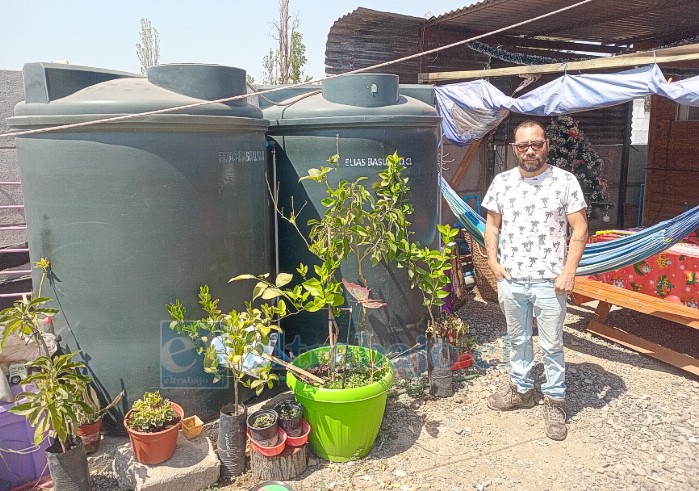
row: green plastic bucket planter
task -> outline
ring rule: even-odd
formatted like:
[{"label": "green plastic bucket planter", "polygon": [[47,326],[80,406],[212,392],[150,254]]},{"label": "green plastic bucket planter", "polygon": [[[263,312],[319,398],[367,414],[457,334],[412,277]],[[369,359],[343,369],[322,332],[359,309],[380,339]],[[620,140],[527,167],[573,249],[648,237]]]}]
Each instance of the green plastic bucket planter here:
[{"label": "green plastic bucket planter", "polygon": [[[294,393],[297,400],[304,406],[305,418],[311,427],[309,441],[312,449],[317,456],[335,462],[344,462],[365,457],[372,449],[380,428],[384,413],[388,389],[393,385],[394,373],[392,367],[383,377],[372,384],[362,387],[346,389],[326,389],[307,384],[297,378],[289,371],[287,377],[287,384]],[[302,354],[293,361],[293,365],[302,368],[317,366],[322,355],[328,356],[329,347],[321,347]],[[350,346],[356,356],[368,358],[370,350],[364,347]],[[383,363],[385,359],[384,355],[374,351],[378,363]]]}]

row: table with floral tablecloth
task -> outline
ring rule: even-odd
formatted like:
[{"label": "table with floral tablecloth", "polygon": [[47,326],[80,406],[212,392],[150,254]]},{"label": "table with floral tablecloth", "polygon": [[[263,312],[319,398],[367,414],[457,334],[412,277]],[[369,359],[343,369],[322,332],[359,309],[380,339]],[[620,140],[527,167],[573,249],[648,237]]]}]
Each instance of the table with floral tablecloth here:
[{"label": "table with floral tablecloth", "polygon": [[[696,278],[699,273],[699,245],[683,242],[675,245],[663,252],[629,266],[610,272],[590,277],[608,284],[654,296],[695,308],[699,308],[699,283]],[[621,236],[612,232],[606,234],[597,235],[592,238],[593,242],[609,240]]]}]

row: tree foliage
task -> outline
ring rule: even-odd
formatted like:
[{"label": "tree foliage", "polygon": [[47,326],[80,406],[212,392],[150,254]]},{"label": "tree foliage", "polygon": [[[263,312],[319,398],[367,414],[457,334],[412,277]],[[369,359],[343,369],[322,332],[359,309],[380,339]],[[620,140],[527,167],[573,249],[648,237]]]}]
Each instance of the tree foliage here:
[{"label": "tree foliage", "polygon": [[137,52],[138,57],[141,63],[141,73],[145,74],[149,68],[158,64],[160,52],[159,43],[159,35],[157,30],[152,25],[150,20],[146,18],[141,18],[141,29],[140,34],[141,42],[136,44]]}]

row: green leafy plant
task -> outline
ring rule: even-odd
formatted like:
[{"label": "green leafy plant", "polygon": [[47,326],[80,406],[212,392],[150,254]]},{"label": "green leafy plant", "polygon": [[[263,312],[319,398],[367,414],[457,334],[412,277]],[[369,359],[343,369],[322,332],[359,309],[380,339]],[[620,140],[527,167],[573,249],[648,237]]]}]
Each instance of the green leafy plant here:
[{"label": "green leafy plant", "polygon": [[[299,271],[304,279],[303,285],[311,294],[317,308],[329,307],[329,319],[334,319],[335,309],[344,302],[335,274],[343,261],[351,259],[355,264],[361,288],[352,288],[355,284],[345,281],[345,287],[362,307],[360,326],[360,344],[364,341],[366,311],[370,308],[379,308],[386,303],[369,297],[369,286],[363,271],[367,258],[374,267],[381,261],[389,262],[395,259],[400,242],[407,238],[407,215],[412,213],[412,206],[406,201],[407,178],[402,177],[402,160],[396,152],[386,158],[387,168],[379,173],[377,182],[373,186],[373,193],[363,184],[368,178],[363,176],[351,181],[339,178],[339,138],[336,142],[336,153],[327,160],[329,167],[313,168],[301,180],[311,180],[324,187],[326,196],[321,202],[325,209],[320,220],[312,219],[307,223],[310,228],[307,239],[297,225],[294,214],[288,219],[306,243],[308,250],[320,260],[320,266],[314,269],[319,278],[307,278],[304,264]],[[329,338],[332,349],[338,325],[334,323],[329,326]],[[332,291],[333,297],[316,294]],[[337,184],[332,184],[331,177],[337,176]]]},{"label": "green leafy plant", "polygon": [[448,294],[445,288],[449,281],[445,272],[451,268],[453,240],[459,232],[446,225],[440,225],[439,230],[443,244],[442,250],[422,246],[413,237],[408,218],[414,210],[408,199],[409,181],[404,175],[403,159],[396,152],[385,159],[386,167],[379,174],[370,191],[365,182],[368,178],[363,176],[351,181],[341,179],[339,164],[339,137],[336,141],[336,153],[327,160],[329,166],[309,169],[308,174],[300,179],[313,181],[324,187],[325,197],[321,202],[325,209],[320,218],[308,220],[309,231],[304,235],[297,222],[301,211],[292,209],[288,216],[283,213],[278,203],[274,203],[279,215],[294,227],[310,252],[320,260],[310,275],[308,266],[301,264],[297,270],[302,279],[301,287],[310,296],[300,307],[311,312],[328,308],[328,339],[330,347],[330,382],[334,383],[338,328],[336,318],[339,308],[344,302],[341,286],[337,279],[337,273],[343,261],[350,260],[356,263],[359,285],[343,279],[341,283],[362,308],[360,324],[360,345],[365,343],[365,328],[367,309],[385,306],[383,300],[371,298],[371,291],[364,273],[367,260],[374,267],[380,262],[392,263],[401,268],[406,268],[413,288],[419,288],[431,322],[434,322],[434,309],[443,304]]},{"label": "green leafy plant", "polygon": [[412,286],[419,288],[423,297],[423,304],[426,308],[430,319],[428,326],[435,324],[435,308],[444,305],[444,300],[448,295],[446,288],[449,282],[449,278],[445,273],[451,269],[453,257],[454,240],[459,231],[448,225],[437,225],[442,243],[442,249],[431,249],[427,247],[421,247],[418,242],[410,242],[408,246],[404,245],[399,255],[399,260],[407,266]]},{"label": "green leafy plant", "polygon": [[448,315],[443,315],[435,319],[426,329],[426,334],[432,336],[443,339],[454,345],[465,343],[466,337],[470,331],[470,327],[457,314],[450,314]]},{"label": "green leafy plant", "polygon": [[161,431],[176,424],[180,420],[180,416],[172,407],[170,400],[162,397],[158,390],[154,392],[146,392],[142,398],[134,402],[131,411],[126,419],[126,424],[130,429],[141,432],[153,433]]},{"label": "green leafy plant", "polygon": [[328,178],[332,172],[339,173],[339,142],[338,152],[327,160],[332,166],[312,169],[301,180],[309,179],[324,185],[327,196],[321,202],[326,209],[320,220],[309,220],[310,229],[308,245],[310,251],[323,261],[323,265],[334,273],[342,261],[355,258],[361,289],[344,280],[345,288],[362,306],[361,333],[364,333],[366,308],[378,308],[386,304],[378,300],[369,298],[369,286],[363,272],[364,260],[369,259],[372,266],[376,266],[380,261],[393,262],[399,267],[407,267],[412,286],[419,288],[423,295],[423,303],[434,323],[434,308],[442,305],[448,294],[445,288],[450,280],[444,273],[451,269],[452,250],[458,231],[447,225],[438,225],[443,248],[433,249],[422,245],[413,236],[408,218],[415,211],[407,197],[409,190],[409,179],[403,175],[404,169],[403,160],[396,152],[386,158],[386,168],[378,174],[378,178],[373,187],[373,195],[363,184],[367,177],[360,177],[352,182],[341,180],[334,187]]},{"label": "green leafy plant", "polygon": [[[185,308],[179,300],[167,305],[167,309],[174,321],[170,324],[170,328],[189,337],[195,344],[199,352],[204,354],[204,370],[213,375],[214,382],[219,380],[227,371],[233,381],[235,410],[237,416],[239,401],[239,384],[254,390],[258,396],[263,391],[265,386],[271,388],[278,378],[271,370],[271,364],[265,364],[253,369],[253,378],[246,377],[244,363],[247,356],[252,354],[261,356],[272,332],[281,332],[277,320],[296,311],[287,310],[287,303],[278,297],[282,295],[281,288],[291,281],[292,275],[280,274],[272,284],[266,280],[268,275],[257,276],[245,274],[231,279],[230,281],[257,279],[251,301],[245,303],[245,310],[239,311],[235,310],[225,313],[218,309],[219,299],[213,299],[206,284],[199,289],[199,303],[205,316],[199,320],[187,321]],[[294,304],[300,304],[305,297],[298,286],[284,297],[294,299]],[[275,300],[276,304],[262,303],[258,306],[253,303],[257,300]],[[219,340],[223,349],[215,347],[214,339]]]},{"label": "green leafy plant", "polygon": [[31,426],[35,427],[34,442],[38,446],[47,434],[59,440],[63,453],[77,444],[78,415],[80,411],[86,412],[90,411],[90,407],[84,400],[87,385],[92,379],[78,372],[84,368],[84,363],[71,360],[78,352],[52,357],[42,356],[26,364],[29,368],[38,370],[24,380],[24,384],[35,384],[36,392],[23,392],[17,395],[18,400],[24,400],[10,409],[13,414],[25,416]]},{"label": "green leafy plant", "polygon": [[[344,288],[355,298],[362,309],[360,324],[360,344],[364,344],[367,309],[383,307],[386,303],[370,297],[370,289],[364,273],[367,259],[373,267],[381,261],[389,262],[395,259],[398,249],[397,242],[405,240],[408,223],[405,216],[412,212],[412,206],[406,201],[407,179],[401,176],[402,160],[396,152],[386,158],[387,168],[381,172],[372,192],[365,184],[367,177],[360,177],[353,181],[341,179],[339,165],[339,138],[336,142],[336,153],[327,160],[329,166],[309,169],[308,174],[300,179],[313,181],[324,187],[326,196],[321,202],[325,209],[320,219],[312,219],[307,223],[309,230],[306,235],[300,230],[297,220],[300,211],[292,210],[288,217],[282,212],[276,201],[275,205],[280,215],[294,227],[310,252],[318,258],[319,262],[313,269],[314,275],[310,275],[308,266],[301,264],[297,270],[302,279],[302,289],[310,295],[302,307],[310,313],[326,308],[328,312],[328,339],[333,361],[330,366],[334,369],[339,329],[336,320],[338,309],[344,302],[341,285],[336,274],[344,260],[352,260],[356,265],[360,285],[343,279]],[[331,380],[336,375],[331,369]]]},{"label": "green leafy plant", "polygon": [[78,412],[79,424],[81,425],[89,425],[97,422],[110,410],[115,407],[125,394],[123,390],[106,406],[102,409],[98,394],[91,384],[87,386],[84,396],[84,401],[88,406],[90,410],[87,412],[81,410]]},{"label": "green leafy plant", "polygon": [[42,325],[60,311],[44,305],[52,300],[41,295],[43,285],[50,272],[50,261],[44,258],[34,264],[43,271],[36,296],[32,291],[29,298],[25,296],[0,312],[0,324],[5,326],[0,346],[0,352],[11,334],[27,341],[35,343],[41,356],[26,364],[32,373],[24,380],[24,384],[35,384],[36,392],[22,392],[16,398],[23,401],[11,408],[12,413],[25,416],[31,426],[35,427],[34,441],[37,446],[47,435],[59,441],[63,453],[77,445],[77,428],[80,423],[79,415],[93,411],[87,401],[87,385],[91,382],[91,378],[81,373],[86,369],[84,363],[71,360],[78,352],[52,357],[42,335]]},{"label": "green leafy plant", "polygon": [[259,416],[252,422],[252,427],[257,428],[267,428],[275,423],[275,419],[274,415],[266,413]]},{"label": "green leafy plant", "polygon": [[303,406],[297,403],[290,401],[282,401],[277,407],[276,409],[281,419],[286,419],[286,420],[298,417],[303,414]]},{"label": "green leafy plant", "polygon": [[34,265],[43,271],[36,296],[32,291],[28,299],[24,294],[21,300],[15,301],[13,305],[0,311],[0,324],[5,326],[0,344],[0,353],[9,336],[13,334],[37,344],[39,353],[48,357],[50,354],[42,336],[41,324],[59,312],[59,310],[43,306],[52,300],[51,298],[42,296],[42,288],[50,270],[50,263],[47,259],[43,258]]}]

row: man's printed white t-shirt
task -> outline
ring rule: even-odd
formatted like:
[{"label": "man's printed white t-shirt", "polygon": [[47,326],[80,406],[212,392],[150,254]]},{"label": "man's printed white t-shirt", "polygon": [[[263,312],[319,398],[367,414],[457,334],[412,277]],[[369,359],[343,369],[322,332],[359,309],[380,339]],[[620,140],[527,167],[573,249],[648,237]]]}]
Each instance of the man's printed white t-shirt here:
[{"label": "man's printed white t-shirt", "polygon": [[534,177],[522,177],[518,167],[499,174],[495,177],[483,201],[482,206],[502,216],[500,234],[500,262],[513,280],[555,279],[562,271],[567,253],[567,216],[587,207],[580,185],[574,175],[550,164],[544,172]]}]

